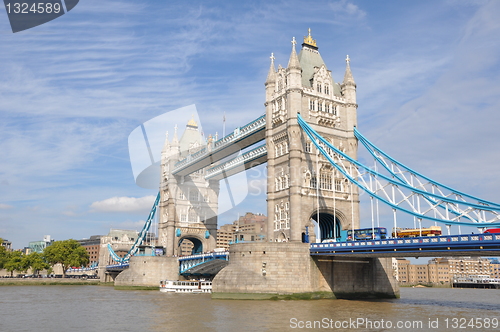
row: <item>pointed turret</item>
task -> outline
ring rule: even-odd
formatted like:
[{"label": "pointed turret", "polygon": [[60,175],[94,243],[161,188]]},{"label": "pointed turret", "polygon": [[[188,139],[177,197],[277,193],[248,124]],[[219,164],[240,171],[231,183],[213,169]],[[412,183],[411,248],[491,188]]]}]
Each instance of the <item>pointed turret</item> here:
[{"label": "pointed turret", "polygon": [[177,131],[178,127],[177,129],[177,123],[175,126],[174,132],[174,136],[172,142],[172,146],[176,146],[176,148],[179,144],[178,136]]},{"label": "pointed turret", "polygon": [[295,37],[293,37],[292,44],[292,50],[288,64],[288,69],[301,69],[301,67],[299,59],[295,48],[296,42]]},{"label": "pointed turret", "polygon": [[267,78],[265,84],[274,83],[276,80],[276,74],[274,60],[275,58],[273,53],[271,53],[270,60],[271,58],[271,62]]},{"label": "pointed turret", "polygon": [[343,82],[344,85],[353,85],[355,88],[356,86],[350,67],[350,59],[348,54],[346,57],[346,69]]},{"label": "pointed turret", "polygon": [[168,130],[166,133],[166,136],[164,144],[162,151],[162,155],[163,154],[168,151],[169,151],[170,147],[169,136]]},{"label": "pointed turret", "polygon": [[271,61],[271,62],[267,78],[265,83],[266,91],[266,101],[270,100],[271,99],[275,89],[276,83],[276,74],[274,62],[274,55],[272,52],[270,57]]},{"label": "pointed turret", "polygon": [[352,128],[357,126],[357,113],[356,90],[356,84],[352,75],[350,67],[350,59],[348,55],[346,57],[346,69],[343,82],[341,86],[342,94],[346,101],[346,125],[348,130],[352,130]]}]

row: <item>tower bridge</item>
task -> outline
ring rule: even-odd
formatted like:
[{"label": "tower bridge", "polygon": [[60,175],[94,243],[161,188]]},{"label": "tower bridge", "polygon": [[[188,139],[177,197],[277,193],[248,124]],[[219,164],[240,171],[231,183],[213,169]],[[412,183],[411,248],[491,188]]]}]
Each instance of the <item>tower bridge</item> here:
[{"label": "tower bridge", "polygon": [[[154,268],[172,278],[184,273],[202,274],[206,257],[201,253],[215,250],[220,180],[260,164],[267,163],[267,241],[258,243],[239,243],[231,245],[229,252],[229,264],[214,277],[214,298],[263,298],[284,294],[305,293],[312,297],[398,297],[398,287],[392,276],[391,262],[387,257],[412,256],[496,253],[500,251],[500,235],[451,235],[451,225],[475,226],[482,230],[489,226],[500,225],[500,205],[462,193],[430,179],[396,161],[374,145],[357,130],[356,86],[347,55],[343,82],[336,82],[321,56],[316,42],[309,31],[298,54],[294,37],[287,67],[275,66],[273,54],[265,84],[265,114],[218,140],[203,139],[194,120],[189,121],[181,138],[175,132],[172,140],[166,139],[162,152],[160,192],[158,199],[158,242],[165,250],[167,264],[155,257]],[[338,242],[341,231],[360,229],[359,202],[360,190],[368,193],[372,208],[372,227],[398,227],[397,213],[409,215],[420,227],[427,222],[444,224],[448,230],[448,235],[434,238],[398,239],[385,239],[365,241]],[[383,203],[393,211],[393,220],[388,224],[375,223],[374,201]],[[373,169],[357,162],[358,143],[369,151],[377,166]],[[179,245],[186,239],[194,243],[193,257],[179,259]],[[143,268],[131,260],[130,268],[117,277],[117,281],[124,283],[133,279],[131,270]],[[212,262],[209,270],[221,268],[228,263]],[[212,254],[210,261],[222,258]]]}]

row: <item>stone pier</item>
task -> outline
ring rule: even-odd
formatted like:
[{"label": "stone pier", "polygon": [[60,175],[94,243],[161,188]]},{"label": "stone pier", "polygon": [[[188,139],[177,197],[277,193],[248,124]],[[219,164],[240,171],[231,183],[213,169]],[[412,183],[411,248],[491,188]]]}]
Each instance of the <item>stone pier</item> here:
[{"label": "stone pier", "polygon": [[231,245],[229,265],[216,275],[213,281],[213,290],[212,297],[219,299],[280,299],[359,298],[394,298],[399,297],[399,289],[393,276],[390,260],[373,258],[368,259],[360,258],[349,259],[325,257],[321,258],[312,258],[309,253],[309,243],[243,243]]},{"label": "stone pier", "polygon": [[178,280],[179,276],[179,265],[177,257],[155,256],[132,256],[129,262],[129,268],[120,273],[116,278],[114,285],[117,286],[136,286],[159,287],[160,280]]}]

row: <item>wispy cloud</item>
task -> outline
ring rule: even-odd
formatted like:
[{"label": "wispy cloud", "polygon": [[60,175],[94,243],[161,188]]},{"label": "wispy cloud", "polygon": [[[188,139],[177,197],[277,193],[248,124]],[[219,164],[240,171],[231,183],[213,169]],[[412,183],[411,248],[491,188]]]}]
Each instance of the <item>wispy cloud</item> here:
[{"label": "wispy cloud", "polygon": [[139,198],[129,197],[114,197],[101,201],[95,202],[90,205],[90,212],[117,212],[144,213],[150,210],[155,198],[154,196],[147,196]]},{"label": "wispy cloud", "polygon": [[351,20],[353,19],[358,20],[362,19],[366,17],[367,13],[349,0],[343,0],[339,1],[331,2],[330,6],[335,15],[335,17],[337,20],[341,18],[345,20]]}]

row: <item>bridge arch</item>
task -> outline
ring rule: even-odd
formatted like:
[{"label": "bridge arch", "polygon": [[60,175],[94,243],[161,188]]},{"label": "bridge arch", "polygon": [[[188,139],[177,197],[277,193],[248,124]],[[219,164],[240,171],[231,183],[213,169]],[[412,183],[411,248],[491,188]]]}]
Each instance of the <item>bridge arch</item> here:
[{"label": "bridge arch", "polygon": [[309,234],[314,233],[317,242],[321,242],[325,240],[340,240],[341,231],[344,227],[343,226],[345,223],[345,217],[343,213],[337,210],[334,212],[331,210],[326,210],[320,209],[319,211],[315,211],[311,214],[310,219],[314,225],[314,229],[309,229]]},{"label": "bridge arch", "polygon": [[181,246],[184,241],[188,241],[192,243],[192,249],[190,254],[199,254],[204,252],[204,247],[203,240],[202,240],[195,236],[191,235],[187,235],[182,237],[178,240],[177,252],[179,256],[183,254],[182,253]]}]

